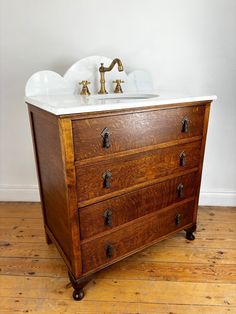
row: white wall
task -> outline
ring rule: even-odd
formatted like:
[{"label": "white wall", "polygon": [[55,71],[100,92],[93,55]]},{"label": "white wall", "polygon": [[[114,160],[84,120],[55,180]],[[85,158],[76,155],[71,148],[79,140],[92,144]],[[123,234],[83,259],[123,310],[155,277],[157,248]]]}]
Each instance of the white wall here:
[{"label": "white wall", "polygon": [[201,199],[201,204],[236,205],[236,106],[235,102],[236,64],[235,60],[236,46],[236,0],[230,0],[98,0],[83,1],[79,0],[42,0],[38,1],[26,0],[0,0],[0,76],[1,82],[0,99],[1,103],[0,130],[0,200],[34,200],[38,199],[37,182],[27,111],[23,100],[25,83],[34,72],[47,69],[63,74],[66,69],[78,59],[91,55],[101,55],[121,58],[127,70],[131,70],[139,68],[149,70],[153,76],[157,88],[202,95],[207,94],[217,94],[218,100],[213,104],[210,120],[203,175]]}]

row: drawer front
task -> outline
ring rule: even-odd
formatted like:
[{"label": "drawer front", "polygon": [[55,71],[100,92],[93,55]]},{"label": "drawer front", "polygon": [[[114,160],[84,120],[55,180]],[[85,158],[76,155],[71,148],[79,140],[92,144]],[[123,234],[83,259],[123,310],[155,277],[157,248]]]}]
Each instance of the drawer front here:
[{"label": "drawer front", "polygon": [[142,217],[128,226],[110,234],[82,244],[82,256],[83,272],[87,272],[98,267],[109,263],[114,259],[118,258],[143,246],[161,237],[178,229],[182,228],[193,221],[194,205],[194,200],[183,205],[172,208],[167,208],[153,213],[147,216]]},{"label": "drawer front", "polygon": [[189,174],[165,181],[136,191],[101,202],[96,204],[81,208],[79,209],[80,225],[81,239],[88,238],[97,234],[111,229],[115,227],[165,207],[191,197],[195,195],[197,187],[197,180],[198,172],[194,172]]},{"label": "drawer front", "polygon": [[173,140],[202,135],[205,106],[193,106],[187,107],[144,112],[97,118],[93,118],[73,121],[73,131],[75,158],[77,160],[82,160],[94,157],[103,156],[124,151],[155,145]]},{"label": "drawer front", "polygon": [[95,165],[85,166],[76,168],[77,178],[77,183],[78,201],[80,202],[106,195],[113,192],[131,187],[135,187],[148,181],[154,180],[164,176],[179,172],[198,166],[200,157],[201,140],[187,144],[174,146],[157,150],[151,152],[133,156],[124,160],[119,160],[113,163],[111,162],[102,162]]}]

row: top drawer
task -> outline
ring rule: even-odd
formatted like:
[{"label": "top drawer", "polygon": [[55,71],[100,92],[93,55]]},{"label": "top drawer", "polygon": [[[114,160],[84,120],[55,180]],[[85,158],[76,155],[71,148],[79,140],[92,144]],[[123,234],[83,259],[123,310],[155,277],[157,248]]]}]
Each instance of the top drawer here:
[{"label": "top drawer", "polygon": [[190,107],[176,108],[134,113],[124,114],[113,116],[90,118],[72,121],[74,142],[75,160],[82,160],[100,156],[104,156],[128,150],[137,149],[147,146],[151,146],[170,141],[196,136],[202,136],[205,106],[192,106]]}]

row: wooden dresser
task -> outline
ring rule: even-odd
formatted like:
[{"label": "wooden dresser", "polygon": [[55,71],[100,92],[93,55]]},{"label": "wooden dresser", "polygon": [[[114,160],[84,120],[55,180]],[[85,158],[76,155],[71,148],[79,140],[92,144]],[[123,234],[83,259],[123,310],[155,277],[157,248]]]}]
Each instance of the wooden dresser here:
[{"label": "wooden dresser", "polygon": [[76,301],[84,297],[83,288],[94,273],[179,231],[185,229],[187,240],[194,240],[193,233],[196,229],[196,222],[200,184],[210,105],[211,101],[200,101],[196,102],[164,105],[157,106],[64,115],[54,115],[28,103],[38,174],[47,243],[55,243],[67,265],[70,280],[74,288],[73,296]]}]

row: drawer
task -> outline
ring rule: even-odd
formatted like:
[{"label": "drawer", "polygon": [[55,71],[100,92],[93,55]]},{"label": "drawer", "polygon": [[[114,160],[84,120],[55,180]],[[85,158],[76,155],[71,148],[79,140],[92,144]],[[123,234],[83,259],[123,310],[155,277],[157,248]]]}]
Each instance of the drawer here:
[{"label": "drawer", "polygon": [[72,121],[75,158],[77,160],[82,160],[94,157],[104,156],[129,150],[138,149],[147,146],[151,146],[170,141],[182,139],[195,136],[201,136],[203,129],[204,113],[205,109],[204,106],[193,106],[188,107],[168,109],[111,116],[85,119]]},{"label": "drawer", "polygon": [[198,172],[195,172],[159,183],[130,193],[109,199],[105,201],[88,206],[79,209],[80,227],[81,239],[88,238],[102,232],[110,230],[113,228],[150,213],[161,209],[175,203],[194,196],[197,189],[197,182]]},{"label": "drawer", "polygon": [[83,243],[81,247],[82,251],[82,258],[83,272],[87,272],[91,270],[110,263],[114,260],[140,248],[165,235],[181,228],[193,222],[194,205],[194,201],[192,201],[175,207],[171,207],[152,213],[133,222],[127,226],[105,236]]},{"label": "drawer", "polygon": [[136,154],[131,157],[124,159],[119,159],[115,162],[101,162],[94,165],[80,167],[76,167],[78,201],[80,202],[97,198],[123,189],[141,187],[140,185],[149,183],[150,182],[161,177],[180,172],[198,166],[200,158],[201,141],[197,141],[186,144],[174,146],[157,150],[151,152],[140,154]]}]

